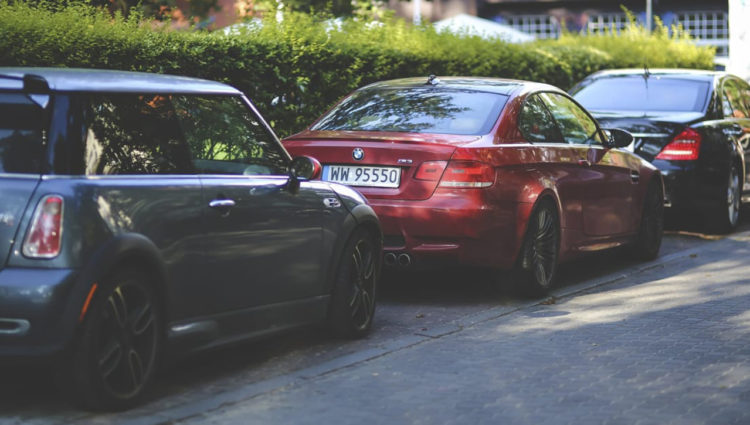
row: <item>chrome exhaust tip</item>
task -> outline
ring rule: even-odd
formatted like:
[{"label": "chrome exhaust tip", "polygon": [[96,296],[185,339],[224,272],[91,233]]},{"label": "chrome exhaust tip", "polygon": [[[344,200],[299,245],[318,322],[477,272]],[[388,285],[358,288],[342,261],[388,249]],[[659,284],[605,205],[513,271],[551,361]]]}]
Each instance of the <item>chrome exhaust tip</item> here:
[{"label": "chrome exhaust tip", "polygon": [[384,254],[384,264],[389,267],[392,267],[396,265],[397,259],[396,254],[391,252]]},{"label": "chrome exhaust tip", "polygon": [[398,265],[401,267],[407,267],[411,265],[412,260],[410,255],[405,253],[403,253],[398,256]]}]

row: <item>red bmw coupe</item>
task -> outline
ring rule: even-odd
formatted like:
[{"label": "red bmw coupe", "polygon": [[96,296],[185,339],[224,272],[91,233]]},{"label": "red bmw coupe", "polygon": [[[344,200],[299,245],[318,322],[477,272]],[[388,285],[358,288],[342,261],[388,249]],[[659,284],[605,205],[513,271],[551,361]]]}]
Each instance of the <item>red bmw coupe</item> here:
[{"label": "red bmw coupe", "polygon": [[282,141],[291,155],[311,155],[323,163],[322,179],[356,187],[368,200],[380,218],[384,235],[384,263],[389,266],[452,264],[490,267],[500,270],[516,269],[526,289],[538,294],[546,292],[554,278],[557,264],[583,253],[630,244],[633,253],[644,260],[657,257],[663,232],[663,183],[659,170],[624,148],[632,142],[632,135],[619,129],[602,130],[592,116],[564,92],[552,86],[524,81],[480,78],[440,78],[430,77],[379,82],[356,90],[303,131]]}]

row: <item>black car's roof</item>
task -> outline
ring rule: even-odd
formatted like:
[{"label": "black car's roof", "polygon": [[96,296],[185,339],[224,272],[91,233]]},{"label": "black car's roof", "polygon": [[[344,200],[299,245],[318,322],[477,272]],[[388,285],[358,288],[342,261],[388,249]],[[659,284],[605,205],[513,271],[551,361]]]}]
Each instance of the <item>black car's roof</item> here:
[{"label": "black car's roof", "polygon": [[212,81],[179,76],[137,72],[106,70],[67,68],[22,68],[0,67],[0,87],[4,86],[3,82],[17,81],[27,76],[34,76],[44,78],[51,91],[70,92],[153,93],[209,94],[241,94],[238,90],[228,85]]},{"label": "black car's roof", "polygon": [[[698,81],[710,81],[728,74],[726,72],[718,71],[700,70],[692,69],[648,69],[649,76],[661,76],[678,77],[682,79],[690,79]],[[587,79],[618,77],[638,75],[643,76],[647,70],[643,68],[633,68],[629,69],[625,69],[603,70],[590,75]]]},{"label": "black car's roof", "polygon": [[428,83],[428,77],[422,78],[408,78],[385,81],[374,83],[362,88],[363,89],[399,89],[425,87],[440,87],[456,89],[463,89],[477,91],[490,92],[499,94],[508,95],[523,86],[530,85],[546,86],[551,89],[558,90],[554,87],[520,80],[474,77],[436,77],[432,84]]}]

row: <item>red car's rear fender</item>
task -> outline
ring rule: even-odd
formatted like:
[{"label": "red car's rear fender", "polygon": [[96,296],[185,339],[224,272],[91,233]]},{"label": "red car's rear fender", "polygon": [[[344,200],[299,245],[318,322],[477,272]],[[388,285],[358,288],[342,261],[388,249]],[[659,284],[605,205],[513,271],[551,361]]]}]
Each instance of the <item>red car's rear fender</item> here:
[{"label": "red car's rear fender", "polygon": [[518,255],[523,238],[527,231],[529,219],[536,205],[543,199],[550,199],[556,206],[560,222],[561,234],[561,257],[565,257],[565,247],[569,245],[566,241],[567,215],[562,207],[556,185],[556,179],[551,169],[527,157],[523,152],[532,153],[532,150],[519,150],[494,146],[485,148],[458,148],[451,159],[480,161],[491,164],[495,167],[496,173],[495,185],[486,189],[489,196],[485,199],[489,202],[504,202],[511,201],[517,204],[516,212],[514,262]]}]

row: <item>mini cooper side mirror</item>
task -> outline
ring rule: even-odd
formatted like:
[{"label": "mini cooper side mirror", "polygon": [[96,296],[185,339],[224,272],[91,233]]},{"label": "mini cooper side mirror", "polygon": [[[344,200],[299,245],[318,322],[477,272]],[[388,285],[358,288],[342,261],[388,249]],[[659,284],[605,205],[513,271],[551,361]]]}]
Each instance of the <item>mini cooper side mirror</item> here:
[{"label": "mini cooper side mirror", "polygon": [[630,145],[633,141],[633,136],[628,132],[624,130],[616,128],[610,129],[603,129],[608,139],[608,147],[624,148]]}]

